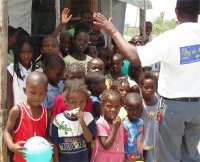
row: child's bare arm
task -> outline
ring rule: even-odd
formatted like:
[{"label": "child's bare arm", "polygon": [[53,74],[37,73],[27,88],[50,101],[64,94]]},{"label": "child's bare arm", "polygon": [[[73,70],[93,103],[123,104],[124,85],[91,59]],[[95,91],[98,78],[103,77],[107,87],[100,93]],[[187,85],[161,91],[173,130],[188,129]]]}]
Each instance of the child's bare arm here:
[{"label": "child's bare arm", "polygon": [[102,136],[100,136],[98,137],[102,146],[105,150],[109,150],[113,144],[115,140],[117,132],[121,123],[121,119],[117,117],[118,118],[114,121],[113,122],[113,126],[111,132],[111,133],[108,137]]},{"label": "child's bare arm", "polygon": [[20,145],[24,145],[25,141],[20,141],[16,143],[13,142],[13,138],[12,135],[16,126],[17,124],[18,126],[18,119],[20,115],[20,112],[19,107],[15,106],[11,109],[9,116],[5,129],[4,134],[4,140],[7,145],[11,151],[18,155],[23,156],[24,152],[23,151],[24,147]]},{"label": "child's bare arm", "polygon": [[87,143],[88,141],[88,143],[92,141],[92,134],[85,122],[83,118],[83,112],[81,111],[82,112],[78,112],[76,115],[78,119],[83,131],[83,135],[86,141]]},{"label": "child's bare arm", "polygon": [[73,15],[69,15],[70,10],[68,8],[64,8],[61,15],[61,20],[59,24],[56,28],[52,34],[52,36],[57,37],[60,32],[65,24],[67,24],[70,20],[72,16]]},{"label": "child's bare arm", "polygon": [[59,162],[59,159],[58,154],[59,154],[58,151],[59,153],[57,146],[54,145],[53,149],[54,151],[53,158],[53,162]]}]

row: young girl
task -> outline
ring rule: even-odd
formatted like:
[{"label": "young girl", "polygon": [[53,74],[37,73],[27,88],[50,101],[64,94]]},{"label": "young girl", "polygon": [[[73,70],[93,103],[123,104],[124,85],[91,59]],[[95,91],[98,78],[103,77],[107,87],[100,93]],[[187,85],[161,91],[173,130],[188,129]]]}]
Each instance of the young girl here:
[{"label": "young girl", "polygon": [[[81,79],[84,81],[85,81],[85,70],[82,66],[81,64],[77,63],[73,63],[68,66],[67,67],[64,73],[64,80],[68,80]],[[53,120],[56,115],[63,112],[68,109],[68,107],[66,103],[64,102],[64,91],[63,93],[63,94],[58,95],[55,99],[54,104],[52,119]],[[92,99],[89,99],[85,106],[84,110],[87,112],[89,112],[91,111],[92,103]],[[68,82],[66,82],[66,84],[64,82],[64,90],[65,92],[65,86]]]},{"label": "young girl", "polygon": [[96,124],[98,132],[97,135],[96,143],[93,150],[92,154],[92,158],[91,162],[124,162],[125,158],[124,145],[124,140],[123,124],[121,123],[121,119],[117,116],[122,105],[122,99],[121,95],[117,90],[107,89],[102,93],[101,98],[101,103],[103,115],[103,117],[99,118]]},{"label": "young girl", "polygon": [[7,107],[8,111],[15,105],[21,102],[26,100],[26,95],[24,94],[23,87],[25,87],[25,80],[28,74],[32,72],[33,71],[42,71],[42,69],[38,68],[35,63],[34,52],[34,45],[32,40],[30,36],[21,36],[17,41],[16,45],[14,49],[14,64],[11,63],[7,68],[7,78],[8,82],[7,93]]},{"label": "young girl", "polygon": [[74,79],[76,80],[68,80],[65,88],[64,97],[65,102],[68,106],[68,110],[67,110],[62,113],[57,115],[53,121],[52,130],[52,140],[56,147],[54,154],[55,154],[55,161],[63,162],[68,161],[74,161],[88,162],[88,157],[87,146],[86,144],[92,141],[96,136],[96,131],[97,133],[95,122],[90,112],[84,112],[84,108],[87,101],[89,97],[88,91],[86,88],[86,86],[82,80]]},{"label": "young girl", "polygon": [[87,63],[93,58],[89,56],[84,53],[84,52],[88,46],[89,42],[89,35],[87,30],[83,28],[84,29],[75,29],[76,32],[75,33],[74,38],[72,43],[73,47],[72,47],[73,49],[71,50],[73,50],[71,54],[66,56],[64,59],[64,60],[66,64],[70,64],[74,62],[78,62],[82,64],[86,71],[87,69]]},{"label": "young girl", "polygon": [[157,110],[157,105],[158,99],[156,95],[156,77],[153,73],[149,72],[146,72],[143,76],[140,81],[140,85],[142,93],[143,99],[143,105],[144,109],[142,114],[141,117],[143,119],[144,125],[144,136],[143,140],[144,156],[144,160],[148,162],[153,162],[154,152],[154,122],[156,118]]},{"label": "young girl", "polygon": [[126,95],[128,94],[130,90],[130,86],[128,80],[125,78],[119,78],[115,81],[114,81],[111,87],[113,89],[117,89],[121,94],[123,101],[123,105],[124,107],[124,103]]},{"label": "young girl", "polygon": [[28,139],[34,136],[48,137],[47,128],[48,121],[47,120],[47,112],[45,108],[41,106],[41,103],[44,99],[46,95],[47,89],[48,80],[45,74],[41,72],[31,72],[27,77],[26,82],[26,86],[24,87],[24,91],[27,97],[27,99],[20,103],[14,106],[11,110],[9,114],[8,122],[7,122],[4,133],[4,138],[5,142],[10,150],[15,153],[14,154],[14,159],[12,159],[16,162],[25,162],[23,149],[25,148],[23,146]]}]

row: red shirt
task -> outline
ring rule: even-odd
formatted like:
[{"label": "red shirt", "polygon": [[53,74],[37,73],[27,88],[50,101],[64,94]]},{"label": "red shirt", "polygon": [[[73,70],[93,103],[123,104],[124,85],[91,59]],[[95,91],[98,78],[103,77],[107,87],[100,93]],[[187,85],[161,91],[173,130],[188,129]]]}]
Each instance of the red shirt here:
[{"label": "red shirt", "polygon": [[[62,94],[57,96],[56,97],[54,103],[53,113],[52,118],[52,122],[53,120],[57,114],[59,114],[63,112],[68,109],[67,105],[65,105]],[[89,99],[85,106],[84,111],[87,112],[91,112],[92,103],[92,99],[90,97]]]},{"label": "red shirt", "polygon": [[[40,117],[36,118],[33,117],[28,111],[25,103],[23,102],[19,104],[20,112],[19,124],[15,131],[14,132],[14,143],[21,141],[26,141],[30,138],[34,136],[38,136],[45,137],[46,133],[47,123],[47,109],[41,106],[42,112]],[[15,154],[13,160],[16,162],[25,162],[25,161],[22,157]]]}]

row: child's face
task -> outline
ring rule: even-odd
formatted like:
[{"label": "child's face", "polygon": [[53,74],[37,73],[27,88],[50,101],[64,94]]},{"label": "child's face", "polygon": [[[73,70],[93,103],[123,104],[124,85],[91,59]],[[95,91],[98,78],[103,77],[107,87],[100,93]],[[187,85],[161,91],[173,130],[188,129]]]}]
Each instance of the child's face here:
[{"label": "child's face", "polygon": [[151,79],[146,79],[143,81],[143,85],[142,83],[141,88],[143,97],[147,98],[151,98],[155,95],[156,89],[156,81]]},{"label": "child's face", "polygon": [[55,85],[59,82],[62,76],[63,72],[64,69],[62,67],[58,67],[50,68],[52,67],[47,67],[46,74],[48,78],[50,84]]},{"label": "child's face", "polygon": [[93,60],[93,61],[89,63],[88,68],[88,72],[98,72],[104,75],[104,66],[103,62],[101,62],[97,60]]},{"label": "child's face", "polygon": [[60,39],[60,47],[61,53],[66,55],[66,53],[67,55],[71,46],[71,39],[69,35],[65,35],[61,37],[63,38]]},{"label": "child's face", "polygon": [[130,121],[134,121],[139,118],[143,110],[142,103],[140,102],[134,102],[134,99],[128,98],[125,102],[125,106],[128,116],[128,117]]},{"label": "child's face", "polygon": [[122,83],[122,84],[118,89],[118,91],[121,93],[123,100],[129,92],[130,90],[130,86],[128,84],[124,83]]},{"label": "child's face", "polygon": [[88,46],[89,42],[89,35],[88,34],[84,32],[80,32],[80,34],[79,32],[74,40],[74,45],[76,50],[82,52],[84,52]]},{"label": "child's face", "polygon": [[117,116],[121,107],[121,102],[119,98],[119,97],[111,95],[110,95],[106,101],[103,101],[105,102],[101,104],[102,106],[103,113],[105,118],[108,120],[111,120],[109,121],[115,120],[115,119]]},{"label": "child's face", "polygon": [[67,79],[73,80],[74,79],[85,79],[85,75],[81,70],[77,69],[73,69],[72,71],[69,71],[69,75]]},{"label": "child's face", "polygon": [[33,54],[32,51],[33,53],[32,48],[30,45],[31,44],[25,43],[24,43],[21,50],[20,55],[20,63],[25,67],[30,67],[30,66],[32,59]]},{"label": "child's face", "polygon": [[58,44],[55,38],[47,37],[49,38],[44,38],[42,45],[41,53],[46,56],[53,54],[59,54],[60,51],[59,48]]},{"label": "child's face", "polygon": [[88,51],[88,55],[92,57],[92,58],[96,58],[97,56],[97,50],[95,46],[89,46]]},{"label": "child's face", "polygon": [[35,108],[39,106],[40,106],[40,105],[44,100],[46,96],[47,90],[47,84],[43,83],[27,83],[26,87],[24,87],[24,91],[27,97],[27,101],[31,107],[35,107]]},{"label": "child's face", "polygon": [[73,92],[69,95],[69,99],[67,101],[67,105],[69,110],[72,110],[76,108],[80,108],[80,110],[84,111],[84,108],[87,102],[87,99],[86,94],[77,92]]},{"label": "child's face", "polygon": [[121,68],[123,64],[123,60],[119,59],[121,58],[113,57],[112,64],[112,71],[116,73],[119,73],[121,70]]}]

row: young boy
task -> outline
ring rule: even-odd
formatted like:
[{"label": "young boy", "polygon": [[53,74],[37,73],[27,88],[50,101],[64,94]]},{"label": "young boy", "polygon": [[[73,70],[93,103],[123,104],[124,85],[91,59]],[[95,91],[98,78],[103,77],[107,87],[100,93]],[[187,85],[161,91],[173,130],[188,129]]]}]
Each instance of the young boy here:
[{"label": "young boy", "polygon": [[26,87],[24,87],[24,91],[27,97],[27,100],[19,104],[14,106],[11,110],[9,116],[8,121],[5,128],[4,134],[4,138],[5,142],[10,150],[14,152],[14,156],[13,160],[16,162],[25,162],[23,149],[25,148],[23,146],[28,139],[34,136],[39,136],[44,137],[46,136],[47,128],[47,112],[45,108],[40,105],[43,101],[46,95],[47,90],[48,80],[45,74],[41,72],[32,72],[27,76],[26,83]]},{"label": "young boy", "polygon": [[125,129],[125,152],[126,162],[130,162],[143,159],[143,154],[142,139],[143,127],[143,123],[142,119],[139,118],[143,110],[142,101],[142,100],[141,96],[137,93],[130,93],[126,96],[125,101],[125,106],[128,116],[127,114],[127,118],[125,118],[123,122]]}]

